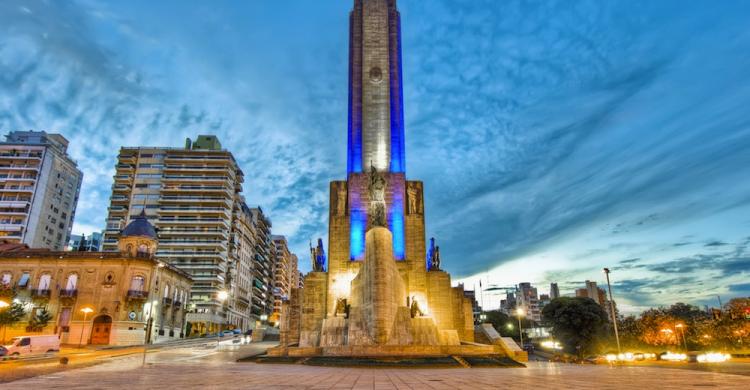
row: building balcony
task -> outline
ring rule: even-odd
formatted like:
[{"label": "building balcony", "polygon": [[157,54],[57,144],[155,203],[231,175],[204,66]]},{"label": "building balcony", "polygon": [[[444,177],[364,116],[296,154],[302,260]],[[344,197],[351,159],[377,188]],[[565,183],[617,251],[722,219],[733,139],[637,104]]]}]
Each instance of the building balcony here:
[{"label": "building balcony", "polygon": [[51,290],[49,289],[32,289],[30,292],[32,298],[37,299],[49,299],[51,294]]},{"label": "building balcony", "polygon": [[162,227],[159,231],[159,236],[163,238],[163,237],[176,236],[215,236],[228,237],[228,231],[223,229],[209,230],[189,230],[171,229]]},{"label": "building balcony", "polygon": [[0,173],[0,180],[7,181],[33,181],[37,179],[36,175],[29,174],[13,173]]},{"label": "building balcony", "polygon": [[59,292],[59,296],[61,299],[64,298],[76,298],[78,293],[77,289],[61,289]]},{"label": "building balcony", "polygon": [[131,301],[143,301],[148,299],[148,291],[138,290],[129,290],[127,293],[127,299]]},{"label": "building balcony", "polygon": [[171,171],[184,172],[188,171],[203,172],[213,172],[227,170],[228,172],[229,168],[223,165],[211,166],[182,165],[166,165],[164,168],[165,171]]},{"label": "building balcony", "polygon": [[162,299],[162,302],[165,307],[167,306],[171,306],[173,301],[172,300],[171,298],[166,297]]},{"label": "building balcony", "polygon": [[[161,257],[178,258],[182,257],[193,258],[202,258],[207,259],[216,258],[224,260],[228,257],[226,252],[206,252],[184,251],[157,251],[157,257]],[[188,267],[192,264],[180,264],[181,267]]]},{"label": "building balcony", "polygon": [[0,153],[0,159],[33,159],[37,160],[41,159],[43,153],[39,152],[37,153]]},{"label": "building balcony", "polygon": [[199,183],[208,182],[224,182],[229,181],[230,178],[225,176],[190,176],[170,175],[166,175],[163,177],[163,181],[168,182],[172,182],[176,181],[181,182],[201,182]]},{"label": "building balcony", "polygon": [[185,207],[167,206],[163,206],[158,209],[160,213],[165,214],[193,214],[198,213],[219,214],[223,214],[229,217],[230,210],[226,208],[222,207]]},{"label": "building balcony", "polygon": [[201,154],[191,155],[177,155],[171,154],[166,156],[164,160],[165,162],[186,161],[204,160],[219,161],[230,161],[230,156],[210,155]]},{"label": "building balcony", "polygon": [[20,193],[24,193],[33,192],[34,190],[34,186],[26,186],[15,185],[11,186],[7,186],[0,188],[0,192]]},{"label": "building balcony", "polygon": [[0,170],[22,171],[27,170],[31,170],[38,171],[40,167],[39,165],[0,165]]},{"label": "building balcony", "polygon": [[176,310],[178,310],[182,308],[182,302],[178,300],[175,300],[173,303],[173,308]]}]

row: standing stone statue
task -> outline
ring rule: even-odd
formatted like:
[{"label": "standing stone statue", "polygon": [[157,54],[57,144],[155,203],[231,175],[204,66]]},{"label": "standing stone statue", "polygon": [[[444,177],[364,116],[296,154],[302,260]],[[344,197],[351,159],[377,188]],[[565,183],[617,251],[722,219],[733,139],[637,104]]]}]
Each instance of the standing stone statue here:
[{"label": "standing stone statue", "polygon": [[383,174],[377,171],[375,167],[371,165],[371,171],[369,175],[369,183],[368,187],[370,202],[368,210],[371,226],[387,226],[385,192],[387,183]]},{"label": "standing stone statue", "polygon": [[410,313],[412,318],[420,317],[424,316],[424,314],[419,306],[419,305],[415,297],[411,297]]},{"label": "standing stone statue", "polygon": [[347,188],[343,185],[339,185],[337,189],[336,196],[336,211],[337,215],[341,216],[346,215],[347,193]]},{"label": "standing stone statue", "polygon": [[334,309],[334,317],[338,317],[340,313],[341,314],[342,314],[344,318],[348,318],[349,306],[346,299],[344,298],[338,298]]},{"label": "standing stone statue", "polygon": [[431,266],[431,269],[434,270],[439,271],[440,269],[441,260],[439,246],[436,246]]}]

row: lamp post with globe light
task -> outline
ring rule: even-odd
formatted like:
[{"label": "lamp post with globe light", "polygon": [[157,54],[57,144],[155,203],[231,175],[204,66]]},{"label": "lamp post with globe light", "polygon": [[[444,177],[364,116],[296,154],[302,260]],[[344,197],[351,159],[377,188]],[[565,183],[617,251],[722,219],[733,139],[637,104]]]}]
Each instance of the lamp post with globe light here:
[{"label": "lamp post with globe light", "polygon": [[[223,290],[220,290],[217,295],[217,299],[219,300],[223,308],[223,303],[225,302],[229,295],[227,291]],[[222,331],[222,325],[224,324],[219,324],[218,328],[217,337],[217,348],[218,350],[220,344]]]},{"label": "lamp post with globe light", "polygon": [[[8,308],[10,305],[9,303],[3,300],[0,300],[0,311],[2,311]],[[5,342],[6,330],[6,326],[3,326],[3,337],[1,341],[4,343]]]},{"label": "lamp post with globe light", "polygon": [[521,317],[525,315],[525,311],[521,308],[519,306],[516,311],[519,327],[519,335],[521,348],[523,349],[524,344],[523,341],[522,325],[521,321]]},{"label": "lamp post with globe light", "polygon": [[688,350],[685,337],[684,331],[685,325],[681,323],[679,323],[675,325],[675,328],[679,329],[681,334],[685,350],[687,352]]},{"label": "lamp post with globe light", "polygon": [[80,310],[83,314],[84,312],[84,317],[82,325],[78,348],[82,348],[82,339],[86,322],[87,315],[95,310],[89,307],[84,307]]},{"label": "lamp post with globe light", "polygon": [[617,324],[617,320],[615,308],[615,303],[613,297],[612,291],[609,274],[611,272],[609,268],[604,268],[603,271],[606,276],[609,294],[611,317],[615,334],[618,352],[618,356],[622,354],[621,349],[619,336]]}]

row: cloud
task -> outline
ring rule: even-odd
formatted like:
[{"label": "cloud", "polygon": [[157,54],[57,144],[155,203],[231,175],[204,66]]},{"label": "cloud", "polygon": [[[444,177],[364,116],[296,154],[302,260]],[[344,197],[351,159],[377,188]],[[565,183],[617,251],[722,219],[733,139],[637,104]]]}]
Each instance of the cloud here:
[{"label": "cloud", "polygon": [[[475,0],[441,0],[426,2],[402,2],[408,178],[425,181],[425,205],[428,235],[438,237],[446,268],[456,278],[477,275],[488,269],[530,261],[513,270],[530,270],[544,282],[555,279],[571,288],[587,278],[601,277],[601,267],[614,265],[633,304],[677,297],[682,275],[693,279],[684,282],[712,292],[733,283],[713,278],[747,275],[746,236],[750,220],[750,188],[743,168],[750,165],[750,124],[744,103],[750,100],[750,56],[750,36],[745,2],[728,2],[721,7],[671,2],[581,2],[572,8],[567,1],[538,2]],[[210,4],[103,2],[92,0],[58,2],[10,0],[0,3],[0,130],[33,129],[62,133],[71,140],[70,152],[85,173],[75,232],[103,228],[118,147],[142,145],[178,146],[197,134],[214,133],[236,157],[245,174],[244,193],[250,206],[260,205],[273,221],[274,232],[287,235],[295,252],[305,254],[308,241],[327,236],[328,181],[345,178],[347,48],[348,5],[335,2],[257,2]],[[699,289],[691,287],[689,296],[700,297]]]}]

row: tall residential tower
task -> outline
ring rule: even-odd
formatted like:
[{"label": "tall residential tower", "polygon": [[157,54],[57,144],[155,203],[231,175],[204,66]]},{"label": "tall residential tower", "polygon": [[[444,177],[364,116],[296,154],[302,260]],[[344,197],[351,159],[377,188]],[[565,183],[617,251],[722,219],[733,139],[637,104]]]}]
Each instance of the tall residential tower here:
[{"label": "tall residential tower", "polygon": [[[193,142],[188,140],[184,148],[146,147],[122,147],[118,158],[103,247],[105,251],[116,250],[118,237],[122,228],[143,211],[157,229],[159,246],[155,257],[189,273],[194,281],[190,299],[190,311],[187,317],[192,333],[215,332],[219,327],[230,326],[244,330],[253,327],[262,312],[271,313],[272,300],[268,291],[257,292],[257,296],[264,302],[256,308],[252,304],[254,287],[259,285],[268,289],[273,282],[270,272],[266,280],[258,280],[256,259],[272,245],[268,237],[270,230],[259,238],[256,231],[270,228],[270,224],[264,216],[259,223],[257,213],[246,206],[241,196],[243,173],[230,151],[224,150],[216,136],[200,136]],[[221,301],[222,291],[227,293],[226,299]]]},{"label": "tall residential tower", "polygon": [[6,142],[0,143],[0,238],[14,242],[24,243],[33,248],[44,248],[59,251],[65,248],[69,240],[77,205],[83,174],[67,153],[68,141],[62,135],[33,131],[14,131],[6,136]]}]

